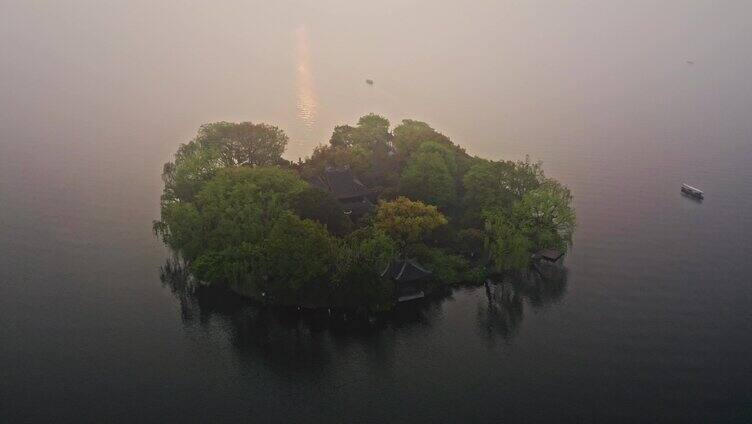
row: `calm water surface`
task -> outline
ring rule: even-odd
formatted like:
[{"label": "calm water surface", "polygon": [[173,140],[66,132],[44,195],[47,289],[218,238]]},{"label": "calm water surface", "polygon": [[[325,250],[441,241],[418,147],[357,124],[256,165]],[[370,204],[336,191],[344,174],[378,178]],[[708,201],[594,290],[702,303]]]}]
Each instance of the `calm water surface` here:
[{"label": "calm water surface", "polygon": [[[177,3],[9,2],[0,8],[0,422],[331,421],[353,422],[650,421],[751,422],[752,418],[752,84],[749,3],[740,1],[700,2],[480,2],[476,4],[389,1],[363,5],[340,2]],[[217,292],[183,297],[160,282],[159,269],[169,255],[149,230],[159,211],[161,165],[204,121],[249,120],[276,123],[290,134],[289,159],[306,155],[338,125],[373,110],[393,120],[412,118],[426,120],[477,155],[542,160],[548,173],[572,188],[579,221],[564,283],[530,290],[512,299],[488,298],[484,288],[458,289],[446,297],[403,309],[377,327],[365,329],[319,316],[280,314],[257,310],[240,299]],[[702,204],[680,196],[679,185],[685,181],[703,188],[708,196]]]}]

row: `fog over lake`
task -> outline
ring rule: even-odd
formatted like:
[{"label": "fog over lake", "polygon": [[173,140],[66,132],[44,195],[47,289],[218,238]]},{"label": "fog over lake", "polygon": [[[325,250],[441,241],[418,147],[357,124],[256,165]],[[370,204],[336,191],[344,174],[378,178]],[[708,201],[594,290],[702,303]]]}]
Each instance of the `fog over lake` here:
[{"label": "fog over lake", "polygon": [[[279,2],[243,1],[30,1],[0,0],[0,422],[322,421],[327,422],[671,421],[750,422],[752,418],[752,50],[752,3],[744,1],[483,1]],[[286,159],[306,158],[317,144],[328,142],[334,125],[352,124],[369,111],[386,116],[394,126],[407,117],[426,121],[474,154],[492,158],[541,160],[547,173],[572,189],[578,220],[564,285],[523,293],[512,303],[488,295],[483,287],[455,289],[450,295],[398,310],[388,322],[366,331],[324,322],[318,316],[280,317],[220,292],[189,299],[160,282],[160,268],[171,254],[152,233],[152,220],[158,218],[162,166],[182,142],[190,141],[201,124],[220,120],[264,122],[282,127],[290,137]],[[706,190],[701,204],[679,194],[683,181]]]}]

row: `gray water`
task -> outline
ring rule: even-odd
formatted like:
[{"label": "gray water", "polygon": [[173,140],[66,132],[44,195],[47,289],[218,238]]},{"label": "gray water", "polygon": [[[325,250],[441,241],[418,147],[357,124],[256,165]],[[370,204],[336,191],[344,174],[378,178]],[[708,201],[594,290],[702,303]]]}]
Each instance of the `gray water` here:
[{"label": "gray water", "polygon": [[[48,2],[0,1],[0,422],[331,421],[357,422],[644,421],[749,422],[752,418],[752,262],[752,50],[749,3],[741,1],[523,2],[294,2]],[[398,312],[378,326],[363,328],[317,316],[264,312],[233,296],[212,292],[186,298],[160,282],[159,269],[170,255],[149,230],[159,211],[161,164],[206,121],[247,120],[277,124],[292,137],[287,156],[295,160],[326,140],[334,125],[352,122],[368,111],[383,114],[395,123],[404,118],[424,119],[475,154],[496,158],[543,160],[547,173],[572,188],[579,221],[573,247],[566,259],[567,279],[559,286],[525,294],[510,303],[488,298],[484,288],[467,288]],[[681,182],[697,185],[708,193],[702,204],[679,195]]]}]

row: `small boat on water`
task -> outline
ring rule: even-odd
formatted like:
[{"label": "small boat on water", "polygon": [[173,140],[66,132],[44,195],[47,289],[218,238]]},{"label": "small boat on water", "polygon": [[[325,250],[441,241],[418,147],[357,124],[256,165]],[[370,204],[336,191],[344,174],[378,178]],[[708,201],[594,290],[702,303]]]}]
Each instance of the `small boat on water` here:
[{"label": "small boat on water", "polygon": [[689,185],[685,183],[683,183],[681,188],[681,192],[698,199],[703,199],[704,195],[703,191],[695,187]]},{"label": "small boat on water", "polygon": [[366,79],[365,82],[366,80],[366,84],[371,85],[375,84],[373,83],[375,82],[371,79]]}]

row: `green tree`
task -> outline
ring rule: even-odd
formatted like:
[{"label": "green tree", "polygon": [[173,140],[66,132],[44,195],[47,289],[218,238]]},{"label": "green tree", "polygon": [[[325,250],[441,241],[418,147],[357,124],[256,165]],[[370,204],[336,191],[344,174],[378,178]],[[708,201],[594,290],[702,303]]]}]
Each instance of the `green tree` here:
[{"label": "green tree", "polygon": [[275,126],[264,124],[254,124],[250,122],[233,123],[227,122],[217,122],[204,125],[200,128],[196,141],[203,147],[217,151],[224,166],[246,165],[251,166],[261,166],[278,164],[282,161],[281,157],[288,142],[288,138],[284,132]]},{"label": "green tree", "polygon": [[348,165],[359,178],[367,185],[375,189],[383,188],[396,185],[398,176],[395,166],[396,164],[391,154],[389,126],[389,122],[386,118],[373,114],[362,116],[355,127],[347,125],[337,126],[331,136],[329,145],[317,147],[311,157],[302,167],[302,174],[308,178],[321,174],[327,166],[339,167]]},{"label": "green tree", "polygon": [[274,165],[282,162],[281,156],[288,141],[287,136],[279,128],[266,124],[217,122],[201,126],[196,138],[189,143],[181,145],[175,155],[174,161],[164,164],[162,177],[165,184],[162,202],[183,201],[191,201],[207,181],[213,177],[217,170],[223,167],[241,165],[259,166],[264,165]]},{"label": "green tree", "polygon": [[348,147],[352,147],[354,143],[353,139],[355,132],[356,134],[357,129],[349,125],[341,125],[335,127],[332,135],[329,142],[331,147],[339,148]]},{"label": "green tree", "polygon": [[420,243],[436,229],[447,224],[447,220],[438,210],[435,206],[418,201],[413,201],[405,197],[399,197],[395,200],[390,202],[380,201],[375,220],[376,229],[383,231],[396,241],[400,249],[404,248],[410,244]]},{"label": "green tree", "polygon": [[497,209],[486,211],[484,231],[486,238],[486,247],[491,262],[497,270],[521,270],[528,266],[531,254],[542,248],[554,248],[565,252],[571,239],[576,223],[575,213],[571,205],[572,197],[567,188],[552,180],[546,180],[539,188],[526,193],[520,201],[516,203],[509,213]]},{"label": "green tree", "polygon": [[405,119],[401,124],[394,128],[393,132],[394,136],[393,142],[398,153],[406,159],[412,155],[423,143],[430,142],[448,146],[452,145],[449,138],[430,127],[427,123],[415,120]]},{"label": "green tree", "polygon": [[315,148],[311,157],[302,165],[301,174],[308,179],[322,175],[327,167],[341,168],[347,166],[359,177],[365,175],[369,172],[371,166],[369,152],[365,149],[357,147],[329,146],[320,145]]},{"label": "green tree", "polygon": [[544,178],[539,163],[502,161],[476,160],[464,176],[462,181],[464,190],[463,205],[465,209],[464,218],[464,224],[471,226],[477,226],[482,220],[482,212],[485,210],[500,209],[508,211],[516,201],[520,201],[526,193],[539,187]]},{"label": "green tree", "polygon": [[174,250],[181,256],[186,259],[195,259],[202,251],[204,247],[202,243],[202,219],[194,204],[188,202],[171,202],[162,204],[161,211],[161,220],[154,223],[154,229],[156,234],[161,237],[164,243]]},{"label": "green tree", "polygon": [[336,250],[335,241],[321,224],[308,219],[301,219],[291,213],[284,213],[276,219],[264,244],[265,270],[265,277],[259,285],[265,294],[271,299],[281,303],[298,304],[305,300],[300,297],[304,291],[311,295],[309,288],[325,280],[333,268]]},{"label": "green tree", "polygon": [[341,205],[334,197],[331,193],[322,190],[311,186],[298,193],[291,201],[293,211],[300,217],[304,219],[310,219],[320,223],[326,227],[330,232],[336,235],[343,235],[351,229],[352,223],[345,213]]},{"label": "green tree", "polygon": [[474,228],[461,229],[457,234],[457,239],[455,243],[458,252],[462,254],[464,257],[471,258],[480,258],[484,249],[484,242],[485,238],[483,233],[481,230]]},{"label": "green tree", "polygon": [[571,242],[576,223],[576,216],[572,204],[572,195],[568,188],[553,180],[546,180],[540,187],[525,194],[522,198],[513,208],[512,214],[520,229],[527,234],[536,249],[547,248],[555,248],[565,252]]},{"label": "green tree", "polygon": [[180,254],[189,263],[195,263],[198,278],[226,281],[240,284],[258,276],[252,272],[261,261],[259,255],[264,252],[261,247],[268,234],[273,223],[290,208],[291,200],[309,186],[292,172],[274,167],[240,168],[232,167],[219,170],[214,178],[207,182],[192,202],[174,202],[163,205],[161,220],[156,226],[166,243]]},{"label": "green tree", "polygon": [[422,144],[409,159],[400,179],[400,192],[405,196],[439,206],[443,210],[448,210],[455,205],[457,198],[456,180],[457,166],[455,154],[452,150],[443,145],[433,142],[427,142]]},{"label": "green tree", "polygon": [[361,117],[355,127],[347,125],[336,126],[330,139],[330,146],[335,147],[360,147],[372,150],[379,146],[385,146],[391,141],[391,135],[389,132],[389,121],[381,116],[372,113]]},{"label": "green tree", "polygon": [[487,211],[484,229],[486,237],[485,247],[491,264],[496,271],[522,270],[526,268],[529,264],[533,243],[521,229],[501,211]]},{"label": "green tree", "polygon": [[392,306],[394,290],[394,284],[380,275],[396,253],[396,246],[393,240],[385,233],[372,227],[365,227],[355,231],[340,241],[336,263],[336,269],[333,279],[333,283],[335,287],[335,297],[338,304],[349,307],[366,306],[373,310],[386,310]]},{"label": "green tree", "polygon": [[372,113],[359,118],[356,130],[353,135],[352,144],[357,145],[366,146],[373,150],[380,147],[383,148],[390,142],[391,138],[389,131],[389,121],[381,116]]},{"label": "green tree", "polygon": [[436,284],[454,284],[462,282],[464,278],[464,272],[468,267],[468,261],[461,256],[448,253],[442,249],[434,247],[430,247],[423,244],[412,244],[408,252],[410,256],[415,258],[428,269],[432,271],[431,283]]},{"label": "green tree", "polygon": [[456,151],[450,146],[431,141],[422,143],[415,152],[413,158],[416,158],[425,155],[433,155],[440,156],[446,165],[448,171],[453,178],[457,176],[459,171],[458,166],[458,156]]},{"label": "green tree", "polygon": [[187,144],[182,144],[176,153],[174,162],[164,163],[162,178],[165,185],[162,202],[185,201],[191,201],[207,181],[211,179],[222,166],[218,152],[203,148],[197,142],[193,141]]},{"label": "green tree", "polygon": [[528,158],[525,161],[509,162],[510,170],[509,176],[505,187],[515,198],[519,200],[527,193],[540,187],[542,183],[546,180],[542,170],[542,166],[540,162],[530,162]]}]

